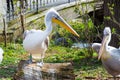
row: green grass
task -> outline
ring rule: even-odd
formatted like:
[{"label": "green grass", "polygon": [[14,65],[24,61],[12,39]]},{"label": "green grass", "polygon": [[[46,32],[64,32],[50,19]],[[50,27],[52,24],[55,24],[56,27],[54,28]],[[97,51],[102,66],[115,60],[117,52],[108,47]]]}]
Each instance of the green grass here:
[{"label": "green grass", "polygon": [[17,44],[9,43],[8,42],[7,47],[4,47],[4,44],[2,44],[4,43],[0,44],[4,51],[4,57],[2,63],[0,65],[0,80],[2,79],[3,80],[11,80],[13,75],[14,75],[15,72],[17,67],[18,62],[22,59],[22,55],[26,53],[25,52],[24,49],[23,49],[21,44]]},{"label": "green grass", "polygon": [[89,53],[88,49],[75,49],[66,47],[58,46],[57,47],[55,46],[53,47],[49,48],[46,54],[48,56],[45,59],[46,62],[58,63],[65,62],[71,62],[73,64],[74,68],[74,72],[76,76],[76,80],[81,80],[85,79],[89,78],[88,79],[92,78],[92,79],[96,78],[107,79],[107,77],[111,77],[110,76],[102,66],[101,61],[98,61],[97,57],[97,53],[93,52],[93,56],[91,57],[89,57],[90,51]]},{"label": "green grass", "polygon": [[[97,56],[95,52],[93,57],[90,57],[88,56],[89,52],[87,49],[74,49],[67,47],[60,46],[56,46],[50,45],[48,51],[47,49],[46,55],[44,61],[46,62],[53,63],[70,62],[73,64],[74,68],[74,72],[76,76],[76,80],[84,80],[86,78],[97,78],[102,77],[100,78],[105,78],[109,76],[107,72],[103,69],[101,62],[97,60]],[[6,48],[2,45],[4,44],[0,44],[1,46],[4,50],[4,58],[2,62],[2,64],[0,64],[0,80],[11,80],[13,76],[16,71],[17,67],[18,64],[21,59],[28,58],[28,57],[22,46],[22,44],[16,43],[17,44],[9,43],[8,43]]]}]

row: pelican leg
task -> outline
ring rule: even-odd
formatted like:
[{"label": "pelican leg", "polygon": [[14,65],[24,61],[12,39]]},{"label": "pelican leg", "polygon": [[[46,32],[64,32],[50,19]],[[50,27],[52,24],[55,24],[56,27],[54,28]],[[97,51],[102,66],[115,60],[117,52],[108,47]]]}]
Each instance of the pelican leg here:
[{"label": "pelican leg", "polygon": [[41,54],[41,58],[39,62],[37,62],[37,66],[38,66],[42,67],[44,63],[43,62],[43,54]]},{"label": "pelican leg", "polygon": [[44,52],[41,56],[41,61],[43,65],[44,63],[43,61],[44,57]]},{"label": "pelican leg", "polygon": [[28,63],[31,64],[32,64],[33,60],[32,62],[32,54],[30,52]]}]

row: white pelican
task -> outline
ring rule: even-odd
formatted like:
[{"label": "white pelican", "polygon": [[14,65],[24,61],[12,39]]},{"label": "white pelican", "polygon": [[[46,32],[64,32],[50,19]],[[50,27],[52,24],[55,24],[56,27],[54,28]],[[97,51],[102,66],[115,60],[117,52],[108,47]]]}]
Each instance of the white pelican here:
[{"label": "white pelican", "polygon": [[92,46],[94,50],[95,48],[96,52],[100,52],[97,54],[99,55],[98,58],[99,60],[100,58],[104,67],[107,71],[107,72],[113,76],[115,80],[116,75],[117,76],[120,75],[120,49],[119,48],[111,47],[113,46],[108,46],[109,43],[111,39],[111,31],[109,27],[105,27],[104,32],[103,31],[104,35],[103,39],[102,44],[98,43],[94,43]]},{"label": "white pelican", "polygon": [[29,31],[27,30],[25,31],[23,37],[24,35],[23,45],[24,49],[32,55],[30,58],[30,62],[32,62],[32,58],[35,59],[41,59],[41,62],[39,63],[37,63],[37,65],[42,66],[43,64],[43,60],[45,53],[46,49],[47,51],[49,40],[48,40],[49,38],[48,37],[50,34],[52,30],[52,24],[53,22],[58,24],[66,29],[72,33],[77,36],[79,36],[76,31],[74,31],[72,27],[68,24],[67,23],[59,14],[55,9],[51,8],[46,14],[45,17],[44,21],[45,21],[46,28],[43,32],[42,30],[37,30],[33,29]]},{"label": "white pelican", "polygon": [[3,54],[4,52],[2,48],[0,48],[0,65],[3,59]]}]

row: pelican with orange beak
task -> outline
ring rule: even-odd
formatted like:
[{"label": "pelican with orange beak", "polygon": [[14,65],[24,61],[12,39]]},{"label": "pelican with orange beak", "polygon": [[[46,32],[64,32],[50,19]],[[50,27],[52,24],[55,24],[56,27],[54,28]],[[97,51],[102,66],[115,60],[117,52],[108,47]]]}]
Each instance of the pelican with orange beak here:
[{"label": "pelican with orange beak", "polygon": [[38,63],[37,64],[37,65],[42,66],[43,64],[43,59],[45,55],[45,51],[47,50],[49,42],[49,38],[48,37],[52,31],[52,23],[56,23],[58,24],[73,34],[79,37],[79,36],[75,30],[63,19],[55,9],[51,8],[50,11],[49,9],[45,16],[44,23],[45,21],[46,29],[44,31],[40,30],[34,30],[36,29],[28,30],[25,31],[23,37],[24,35],[23,45],[24,49],[29,53],[30,53],[30,62],[32,62],[32,58],[34,59],[38,59],[42,60]]},{"label": "pelican with orange beak", "polygon": [[99,54],[98,59],[99,61],[101,58],[102,63],[104,67],[107,71],[107,72],[113,76],[115,80],[116,76],[120,75],[120,49],[118,48],[113,47],[108,45],[111,39],[111,31],[110,27],[105,27],[103,34],[104,33],[103,41],[102,39],[102,44],[98,43],[93,43],[92,48],[95,49],[96,52],[98,52],[98,56]]}]

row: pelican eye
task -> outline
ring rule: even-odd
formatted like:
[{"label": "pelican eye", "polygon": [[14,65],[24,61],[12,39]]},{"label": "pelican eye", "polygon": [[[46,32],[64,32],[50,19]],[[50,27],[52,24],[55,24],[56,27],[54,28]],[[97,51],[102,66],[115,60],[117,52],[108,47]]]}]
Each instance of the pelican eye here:
[{"label": "pelican eye", "polygon": [[106,36],[110,34],[110,32],[105,32],[105,34]]},{"label": "pelican eye", "polygon": [[60,20],[61,22],[61,20],[60,16],[56,15],[55,17],[54,15],[54,18]]}]

